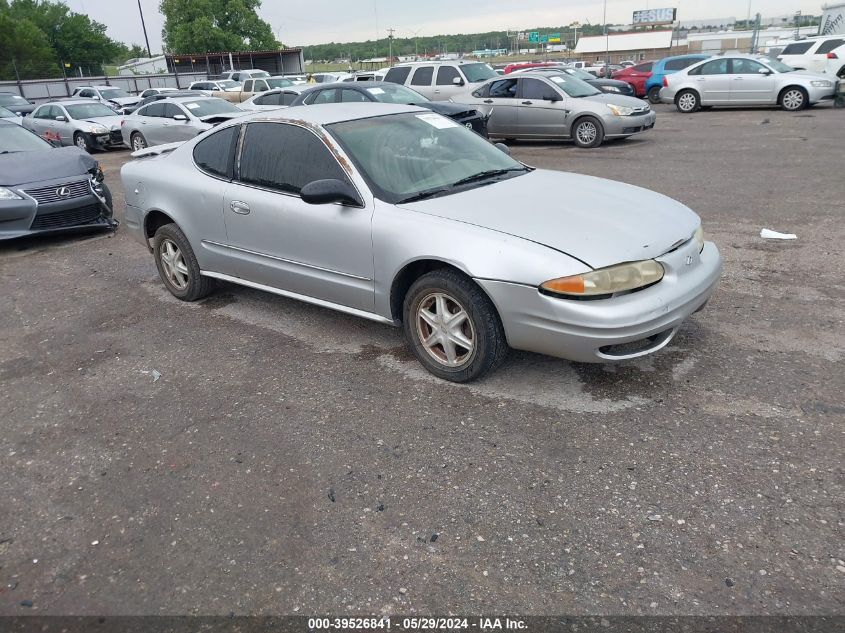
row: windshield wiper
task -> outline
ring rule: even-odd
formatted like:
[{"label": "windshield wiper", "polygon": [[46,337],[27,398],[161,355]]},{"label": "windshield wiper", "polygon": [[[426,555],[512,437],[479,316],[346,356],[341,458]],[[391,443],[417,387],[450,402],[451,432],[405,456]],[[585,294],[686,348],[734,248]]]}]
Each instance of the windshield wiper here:
[{"label": "windshield wiper", "polygon": [[396,203],[399,204],[423,200],[447,192],[452,188],[446,187],[444,188],[438,188],[426,190],[411,195],[401,199]]},{"label": "windshield wiper", "polygon": [[451,184],[453,187],[494,177],[504,175],[511,172],[520,171],[527,171],[527,168],[522,166],[520,167],[515,167],[503,169],[489,170],[480,172],[471,176],[465,177]]}]

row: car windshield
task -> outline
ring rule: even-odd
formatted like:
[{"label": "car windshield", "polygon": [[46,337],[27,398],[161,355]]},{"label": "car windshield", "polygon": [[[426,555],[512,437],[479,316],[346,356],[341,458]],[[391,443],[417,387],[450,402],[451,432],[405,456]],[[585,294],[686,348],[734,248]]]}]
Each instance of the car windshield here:
[{"label": "car windshield", "polygon": [[115,88],[113,89],[104,89],[100,90],[100,94],[103,98],[108,99],[112,99],[130,97],[132,96],[123,89]]},{"label": "car windshield", "polygon": [[376,86],[366,89],[369,94],[376,100],[380,102],[407,105],[428,102],[429,99],[415,91],[398,84],[388,84],[381,86]]},{"label": "car windshield", "polygon": [[247,76],[251,78],[263,78],[270,77],[270,74],[266,71],[256,71],[248,73],[247,72]]},{"label": "car windshield", "polygon": [[240,83],[233,80],[223,80],[217,82],[217,85],[224,90],[237,87],[241,85]]},{"label": "car windshield", "polygon": [[591,81],[596,79],[596,77],[588,72],[575,68],[566,68],[561,70],[561,71],[566,73],[572,76],[580,79],[584,81]]},{"label": "car windshield", "polygon": [[0,118],[5,118],[16,117],[17,115],[13,112],[4,107],[0,106]]},{"label": "car windshield", "polygon": [[234,105],[222,99],[209,99],[192,101],[180,103],[188,109],[194,117],[201,118],[219,114],[235,112],[243,112]]},{"label": "car windshield", "polygon": [[469,129],[435,113],[407,113],[361,119],[331,124],[326,127],[345,149],[379,198],[391,203],[410,202],[416,199],[446,195],[501,179],[520,175],[530,170]]},{"label": "car windshield", "polygon": [[602,93],[589,84],[579,78],[569,75],[553,75],[548,78],[556,84],[558,88],[571,97],[576,98],[597,95]]},{"label": "car windshield", "polygon": [[766,59],[760,60],[773,70],[779,73],[785,73],[794,72],[796,69],[776,59]]},{"label": "car windshield", "polygon": [[271,78],[266,80],[269,87],[272,88],[281,88],[291,86],[293,85],[293,82],[287,79],[283,78]]},{"label": "car windshield", "polygon": [[7,153],[25,151],[35,151],[49,149],[52,147],[49,143],[30,131],[18,125],[0,125],[0,154]]},{"label": "car windshield", "polygon": [[103,104],[99,103],[66,105],[65,108],[72,119],[78,120],[98,117],[115,116],[116,112]]},{"label": "car windshield", "polygon": [[460,67],[469,82],[474,83],[481,82],[499,75],[486,63],[470,63],[468,64],[461,64]]},{"label": "car windshield", "polygon": [[27,100],[17,95],[7,94],[2,94],[0,97],[0,105],[28,105],[29,103]]}]

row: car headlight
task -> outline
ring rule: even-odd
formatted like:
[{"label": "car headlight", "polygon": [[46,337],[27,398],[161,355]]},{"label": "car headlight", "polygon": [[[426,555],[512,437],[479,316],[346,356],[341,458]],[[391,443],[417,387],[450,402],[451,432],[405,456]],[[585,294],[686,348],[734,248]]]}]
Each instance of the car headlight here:
[{"label": "car headlight", "polygon": [[23,198],[9,189],[0,187],[0,200],[20,200]]},{"label": "car headlight", "polygon": [[619,93],[620,91],[619,87],[613,86],[603,86],[602,89],[604,92],[608,92]]},{"label": "car headlight", "polygon": [[705,235],[702,224],[701,226],[700,224],[694,233],[692,238],[694,242],[698,247],[699,253],[703,251],[705,243]]},{"label": "car headlight", "polygon": [[813,87],[827,88],[825,87],[832,87],[832,82],[828,80],[814,80],[810,82]]},{"label": "car headlight", "polygon": [[545,282],[540,286],[541,290],[557,295],[586,297],[587,296],[604,295],[637,289],[656,283],[664,277],[664,268],[660,263],[654,260],[643,261],[626,263],[592,271],[587,273],[554,279]]},{"label": "car headlight", "polygon": [[108,133],[108,129],[102,126],[98,126],[94,125],[96,126],[90,126],[87,130],[89,133],[94,134],[104,134]]},{"label": "car headlight", "polygon": [[615,116],[628,116],[632,114],[634,110],[630,107],[626,106],[620,106],[612,104],[605,104]]}]

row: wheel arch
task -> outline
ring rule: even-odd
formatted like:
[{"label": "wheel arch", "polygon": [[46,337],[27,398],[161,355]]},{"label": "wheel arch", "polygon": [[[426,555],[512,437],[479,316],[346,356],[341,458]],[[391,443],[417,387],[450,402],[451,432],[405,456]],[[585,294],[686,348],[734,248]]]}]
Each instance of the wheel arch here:
[{"label": "wheel arch", "polygon": [[397,271],[391,283],[389,301],[391,317],[396,323],[401,323],[403,319],[403,308],[405,297],[408,291],[415,281],[422,276],[435,270],[445,269],[454,271],[464,276],[470,280],[486,295],[486,291],[474,281],[471,275],[458,264],[441,259],[429,257],[423,257],[408,262]]},{"label": "wheel arch", "polygon": [[162,226],[169,224],[176,224],[178,225],[172,217],[166,213],[158,209],[153,209],[148,211],[145,215],[143,225],[144,235],[149,245],[149,240],[153,238],[157,230]]},{"label": "wheel arch", "polygon": [[788,91],[792,89],[797,89],[801,91],[804,95],[806,102],[808,102],[809,98],[809,94],[807,89],[799,84],[788,84],[781,89],[778,94],[777,103],[781,104],[784,94]]}]

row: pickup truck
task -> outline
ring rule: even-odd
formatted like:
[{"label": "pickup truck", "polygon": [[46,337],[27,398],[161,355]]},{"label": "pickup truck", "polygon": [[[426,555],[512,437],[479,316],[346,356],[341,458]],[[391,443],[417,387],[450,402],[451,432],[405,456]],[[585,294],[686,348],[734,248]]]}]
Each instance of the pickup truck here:
[{"label": "pickup truck", "polygon": [[221,98],[233,103],[241,103],[260,93],[277,88],[283,88],[295,85],[291,80],[281,76],[251,79],[246,79],[243,83],[239,90],[213,91],[212,96]]}]

